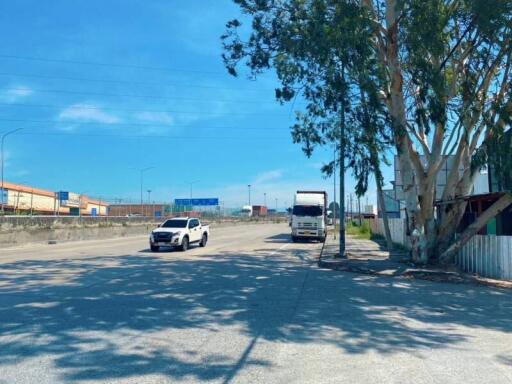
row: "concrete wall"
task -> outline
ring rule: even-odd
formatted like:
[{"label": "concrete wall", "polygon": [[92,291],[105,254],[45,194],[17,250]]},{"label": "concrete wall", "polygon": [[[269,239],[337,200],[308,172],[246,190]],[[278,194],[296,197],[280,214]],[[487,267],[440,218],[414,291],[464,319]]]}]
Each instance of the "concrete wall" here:
[{"label": "concrete wall", "polygon": [[[51,241],[59,242],[85,240],[104,239],[140,235],[146,235],[160,223],[151,218],[103,217],[33,217],[12,216],[8,217],[0,217],[0,247],[6,247],[36,243],[47,243]],[[205,222],[213,226],[218,227],[246,224],[256,224],[270,222],[265,220],[245,220],[225,218],[221,220]]]},{"label": "concrete wall", "polygon": [[0,247],[4,247],[34,243],[46,243],[50,241],[72,241],[94,239],[102,239],[147,234],[151,229],[156,227],[158,224],[140,217],[137,221],[129,220],[129,218],[112,218],[100,217],[96,218],[88,217],[10,217],[0,218]]}]

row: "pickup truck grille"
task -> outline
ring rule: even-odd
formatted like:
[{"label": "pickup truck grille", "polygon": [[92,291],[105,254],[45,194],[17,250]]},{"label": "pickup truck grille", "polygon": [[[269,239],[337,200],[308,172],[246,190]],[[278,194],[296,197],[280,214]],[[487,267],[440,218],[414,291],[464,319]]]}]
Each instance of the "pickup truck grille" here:
[{"label": "pickup truck grille", "polygon": [[155,241],[160,242],[170,242],[173,235],[172,233],[166,232],[157,232],[153,234]]}]

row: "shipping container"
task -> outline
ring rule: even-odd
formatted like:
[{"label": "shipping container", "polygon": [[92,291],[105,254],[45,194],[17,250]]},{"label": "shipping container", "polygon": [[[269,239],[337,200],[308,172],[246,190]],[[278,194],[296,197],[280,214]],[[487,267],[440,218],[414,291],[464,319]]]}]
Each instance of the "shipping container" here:
[{"label": "shipping container", "polygon": [[252,207],[252,213],[253,217],[266,217],[268,213],[267,207],[266,206],[254,205]]}]

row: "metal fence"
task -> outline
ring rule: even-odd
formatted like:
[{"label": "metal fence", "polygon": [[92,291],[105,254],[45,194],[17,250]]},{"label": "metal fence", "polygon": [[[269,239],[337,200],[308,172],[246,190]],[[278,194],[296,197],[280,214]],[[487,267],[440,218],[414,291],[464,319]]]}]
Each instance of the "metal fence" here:
[{"label": "metal fence", "polygon": [[[395,218],[393,219],[388,219],[392,241],[397,244],[401,245],[408,248],[410,244],[406,235],[406,228],[405,219]],[[371,223],[372,232],[384,236],[384,226],[382,218],[378,218]]]},{"label": "metal fence", "polygon": [[512,280],[512,236],[479,235],[475,235],[466,243],[456,257],[456,264],[463,270],[467,272],[475,273],[483,277],[505,280]]},{"label": "metal fence", "polygon": [[[479,276],[503,280],[512,280],[512,236],[480,235],[475,235],[464,245],[456,257],[455,263],[462,271],[478,274]],[[405,219],[389,219],[390,231],[393,242],[404,246],[410,248],[409,238],[406,235]],[[383,220],[378,218],[371,223],[373,233],[384,235]]]}]

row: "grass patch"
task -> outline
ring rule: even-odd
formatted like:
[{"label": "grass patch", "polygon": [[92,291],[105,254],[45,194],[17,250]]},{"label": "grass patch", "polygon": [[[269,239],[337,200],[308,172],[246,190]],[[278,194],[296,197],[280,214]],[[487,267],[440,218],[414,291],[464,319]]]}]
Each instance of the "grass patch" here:
[{"label": "grass patch", "polygon": [[356,222],[349,222],[346,226],[346,234],[350,235],[359,239],[365,239],[370,240],[372,237],[371,229],[369,224],[368,222],[364,222],[360,225]]}]

